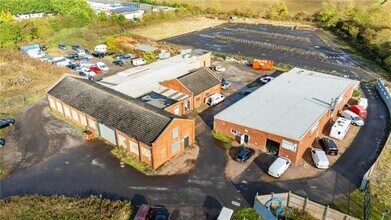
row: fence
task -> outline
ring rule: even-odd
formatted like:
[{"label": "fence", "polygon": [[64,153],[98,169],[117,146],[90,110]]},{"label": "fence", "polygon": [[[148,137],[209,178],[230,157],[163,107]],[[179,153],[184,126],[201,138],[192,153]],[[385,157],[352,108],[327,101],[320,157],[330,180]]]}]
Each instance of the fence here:
[{"label": "fence", "polygon": [[307,212],[316,218],[323,220],[353,220],[358,219],[323,205],[313,202],[308,199],[292,193],[290,191],[286,193],[271,194],[265,195],[256,195],[254,204],[260,203],[264,204],[272,198],[274,197],[278,197],[282,199],[285,207],[295,208],[303,210]]},{"label": "fence", "polygon": [[36,97],[45,93],[47,88],[43,88],[43,89],[36,90],[33,92],[26,94],[15,96],[8,99],[5,99],[3,103],[2,101],[2,108],[9,108],[15,105],[19,105],[24,104],[30,100],[31,98]]},{"label": "fence", "polygon": [[391,96],[388,87],[389,85],[384,83],[383,80],[379,79],[378,80],[376,84],[376,88],[378,92],[384,101],[388,109],[391,116]]}]

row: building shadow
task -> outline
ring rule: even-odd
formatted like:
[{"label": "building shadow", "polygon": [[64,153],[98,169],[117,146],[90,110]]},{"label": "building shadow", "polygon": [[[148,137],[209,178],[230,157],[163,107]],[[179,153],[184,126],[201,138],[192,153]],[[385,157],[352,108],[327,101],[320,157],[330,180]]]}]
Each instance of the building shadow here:
[{"label": "building shadow", "polygon": [[207,196],[204,201],[203,206],[202,205],[205,215],[206,213],[206,219],[210,220],[215,219],[218,217],[219,213],[223,206],[220,203],[216,198],[211,196]]}]

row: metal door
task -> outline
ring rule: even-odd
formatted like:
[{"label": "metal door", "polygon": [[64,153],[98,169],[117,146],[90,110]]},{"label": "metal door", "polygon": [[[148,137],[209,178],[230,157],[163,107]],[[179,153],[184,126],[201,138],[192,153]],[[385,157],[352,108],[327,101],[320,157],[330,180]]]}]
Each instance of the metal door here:
[{"label": "metal door", "polygon": [[104,125],[105,124],[98,123],[99,125],[99,130],[100,136],[111,143],[115,145],[117,145],[116,141],[116,137],[115,132],[114,130]]},{"label": "metal door", "polygon": [[189,136],[187,136],[188,137],[185,137],[184,142],[184,146],[186,149],[189,145]]}]

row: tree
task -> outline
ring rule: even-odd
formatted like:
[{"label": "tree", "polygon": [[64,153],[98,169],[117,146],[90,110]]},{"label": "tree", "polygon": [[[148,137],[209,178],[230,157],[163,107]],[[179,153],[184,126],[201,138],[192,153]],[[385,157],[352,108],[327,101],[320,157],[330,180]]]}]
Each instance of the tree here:
[{"label": "tree", "polygon": [[117,21],[122,22],[124,22],[126,19],[124,15],[123,14],[119,14],[118,16],[117,14]]},{"label": "tree", "polygon": [[15,47],[16,43],[20,42],[22,38],[21,35],[20,29],[18,25],[10,23],[11,22],[1,22],[0,25],[0,48],[8,48]]},{"label": "tree", "polygon": [[330,26],[336,24],[339,18],[339,13],[337,7],[337,5],[332,3],[328,2],[323,7],[317,14],[316,17],[320,22],[326,26]]},{"label": "tree", "polygon": [[1,11],[0,14],[0,22],[8,21],[12,21],[13,20],[13,16],[11,12],[9,11],[3,12],[5,11]]},{"label": "tree", "polygon": [[286,18],[288,15],[288,10],[286,6],[283,2],[279,2],[281,3],[276,3],[271,6],[267,11],[266,14],[266,18],[271,19],[279,19]]},{"label": "tree", "polygon": [[106,40],[107,49],[110,51],[114,51],[116,48],[116,41],[114,37],[108,37]]},{"label": "tree", "polygon": [[388,57],[383,61],[385,66],[388,71],[391,71],[391,56]]},{"label": "tree", "polygon": [[108,19],[107,14],[104,12],[102,11],[97,14],[97,19],[100,21],[107,21]]}]

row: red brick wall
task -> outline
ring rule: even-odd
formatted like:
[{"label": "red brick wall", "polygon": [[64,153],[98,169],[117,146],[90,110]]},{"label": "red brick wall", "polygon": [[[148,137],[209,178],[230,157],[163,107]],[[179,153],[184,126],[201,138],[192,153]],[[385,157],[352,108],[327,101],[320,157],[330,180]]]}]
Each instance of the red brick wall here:
[{"label": "red brick wall", "polygon": [[[175,103],[172,105],[165,108],[164,110],[173,114],[176,114],[176,115],[181,116],[184,114],[184,109],[183,105],[184,105],[183,101],[178,101],[180,102]],[[175,108],[178,107],[179,107],[179,112],[178,114],[175,113]]]},{"label": "red brick wall", "polygon": [[[189,145],[193,144],[195,140],[195,119],[174,119],[161,134],[157,140],[153,144],[152,156],[153,160],[153,168],[157,168],[177,154],[184,150],[184,143],[183,141],[186,136],[189,136]],[[172,153],[172,146],[176,141],[180,141],[180,149]],[[174,139],[172,133],[175,128],[178,128],[178,137]]]},{"label": "red brick wall", "polygon": [[[213,94],[220,93],[221,93],[221,85],[220,83],[198,94],[193,96],[194,109],[199,107],[204,103],[206,98]],[[197,102],[197,97],[199,97],[199,99]]]},{"label": "red brick wall", "polygon": [[174,79],[166,81],[159,83],[164,86],[175,90],[183,93],[191,95],[192,94],[180,81],[176,79]]}]

